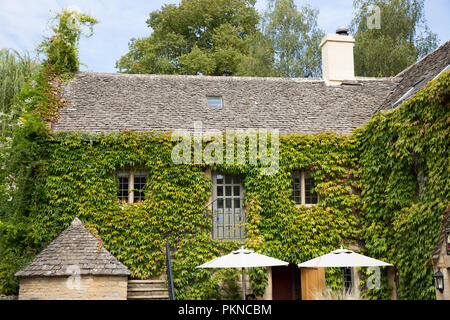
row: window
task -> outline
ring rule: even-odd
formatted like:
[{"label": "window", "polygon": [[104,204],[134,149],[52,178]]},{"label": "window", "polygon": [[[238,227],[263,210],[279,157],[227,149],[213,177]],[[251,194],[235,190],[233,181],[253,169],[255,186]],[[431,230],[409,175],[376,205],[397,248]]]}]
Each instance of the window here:
[{"label": "window", "polygon": [[313,205],[318,203],[318,197],[317,193],[313,190],[315,187],[315,183],[313,178],[309,172],[303,170],[293,171],[292,188],[293,188],[292,199],[297,204]]},{"label": "window", "polygon": [[146,175],[145,171],[123,171],[118,173],[118,180],[119,184],[118,189],[118,199],[123,202],[128,203],[135,203],[140,202],[144,200],[144,192],[143,192],[146,182]]},{"label": "window", "polygon": [[447,240],[446,239],[447,251],[447,255],[450,255],[450,229],[447,229],[446,232],[446,238]]},{"label": "window", "polygon": [[343,281],[343,288],[344,292],[351,292],[353,289],[353,269],[349,267],[344,267],[343,269],[342,267]]},{"label": "window", "polygon": [[222,106],[222,97],[218,96],[207,96],[206,98],[207,106],[210,107],[216,107],[221,108]]},{"label": "window", "polygon": [[225,175],[218,173],[213,173],[213,200],[212,204],[213,222],[213,239],[227,239],[243,241],[245,234],[245,228],[244,224],[245,220],[243,206],[243,188],[239,176]]},{"label": "window", "polygon": [[293,175],[293,189],[292,200],[294,200],[296,204],[301,204],[302,202],[302,184],[301,173],[299,172],[294,172]]},{"label": "window", "polygon": [[123,202],[128,202],[129,194],[129,173],[122,172],[118,174],[119,185],[118,192],[118,198]]}]

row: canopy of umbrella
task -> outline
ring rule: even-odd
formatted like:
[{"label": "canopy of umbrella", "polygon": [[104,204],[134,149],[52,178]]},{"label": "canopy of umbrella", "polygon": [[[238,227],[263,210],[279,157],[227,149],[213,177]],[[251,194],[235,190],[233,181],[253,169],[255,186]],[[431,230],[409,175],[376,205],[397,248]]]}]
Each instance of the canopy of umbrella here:
[{"label": "canopy of umbrella", "polygon": [[[245,299],[246,290],[245,285],[245,268],[260,267],[287,266],[290,264],[284,261],[260,254],[248,249],[246,249],[242,246],[239,250],[233,251],[227,255],[216,258],[196,267],[197,268],[238,268],[242,269],[242,297]],[[343,249],[341,245],[340,249],[332,251],[326,254],[297,265],[302,268],[346,267],[364,267],[387,266],[392,266],[394,265],[356,253],[353,250]]]},{"label": "canopy of umbrella", "polygon": [[[380,267],[393,266],[393,265],[380,260],[375,259],[356,253],[353,250],[343,249],[341,245],[341,248],[337,250],[332,251],[326,254],[307,261],[297,265],[301,268],[320,268],[333,267],[342,268],[365,267]],[[315,285],[314,289],[316,293],[322,291],[325,286],[324,279],[319,281]]]},{"label": "canopy of umbrella", "polygon": [[340,249],[332,251],[327,254],[318,257],[307,261],[302,263],[297,266],[302,267],[311,268],[326,267],[364,267],[387,266],[394,266],[388,263],[359,254],[351,250],[341,248]]},{"label": "canopy of umbrella", "polygon": [[288,266],[289,263],[284,261],[260,254],[248,249],[246,249],[242,246],[239,250],[234,251],[224,256],[216,258],[203,264],[196,267],[197,268],[237,268],[242,269],[242,296],[245,301],[246,288],[245,281],[245,268],[259,267],[282,266]]}]

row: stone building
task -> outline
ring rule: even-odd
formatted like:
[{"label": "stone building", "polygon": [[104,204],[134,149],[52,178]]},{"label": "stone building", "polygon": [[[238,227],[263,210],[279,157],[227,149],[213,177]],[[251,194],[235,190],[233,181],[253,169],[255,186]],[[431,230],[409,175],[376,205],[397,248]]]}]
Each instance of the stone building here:
[{"label": "stone building", "polygon": [[56,300],[60,299],[67,300],[126,300],[128,276],[132,273],[102,246],[101,240],[92,235],[79,219],[75,218],[69,227],[65,230],[42,251],[33,261],[20,271],[15,274],[20,280],[19,300],[28,300],[32,299],[45,300]]},{"label": "stone building", "polygon": [[[63,97],[70,101],[70,107],[60,110],[60,119],[55,123],[50,124],[53,132],[72,131],[87,133],[116,132],[123,130],[152,131],[195,130],[195,123],[200,123],[202,131],[215,130],[220,131],[246,129],[277,129],[281,133],[316,133],[324,131],[332,131],[342,134],[350,134],[352,130],[368,122],[371,116],[380,110],[393,109],[447,69],[450,63],[450,40],[393,78],[375,78],[359,77],[354,74],[353,52],[354,38],[345,34],[328,34],[321,41],[323,78],[318,79],[198,76],[77,73],[75,79],[63,86]],[[298,269],[293,267],[286,269],[274,268],[270,271],[269,288],[265,296],[271,298],[292,296],[291,292],[299,292],[297,285],[288,279],[298,278]],[[223,186],[239,190],[233,201],[243,201],[243,186],[240,180],[220,172],[212,172],[208,167],[204,174],[212,180],[214,190]],[[133,202],[133,186],[145,180],[145,172],[119,172],[119,178],[125,189],[121,200]],[[298,173],[299,190],[306,190],[294,198],[297,205],[314,206],[318,200],[307,196],[313,183],[305,170]],[[355,270],[347,270],[348,286],[357,290],[357,274]],[[243,241],[243,232],[232,223],[236,231],[228,238]],[[217,221],[213,219],[214,239],[223,237]],[[218,203],[222,196],[213,191],[208,203]],[[394,272],[389,270],[389,281],[395,289],[397,280]],[[217,208],[211,204],[213,215]],[[397,298],[394,289],[391,298]]]},{"label": "stone building", "polygon": [[[347,134],[368,122],[373,114],[381,110],[394,108],[450,66],[450,40],[393,78],[368,78],[355,76],[353,61],[354,38],[347,35],[326,35],[322,41],[323,79],[295,79],[279,78],[109,74],[80,72],[62,87],[62,97],[70,102],[68,107],[60,110],[58,122],[48,124],[53,132],[71,131],[91,134],[131,130],[140,132],[184,130],[193,132],[199,124],[202,131],[214,130],[219,131],[247,129],[277,130],[281,133],[317,133],[325,131]],[[20,279],[20,299],[126,299],[128,269],[119,262],[103,247],[99,249],[97,239],[76,219],[70,226],[24,269],[16,274]],[[245,220],[242,198],[244,197],[242,180],[238,177],[206,168],[204,175],[211,179],[213,187],[209,203],[213,218],[212,224],[214,232],[211,238],[244,241],[243,231],[238,227],[240,221]],[[270,270],[265,297],[269,299],[297,299],[301,290],[299,283],[291,280],[299,278],[299,271],[293,260],[289,268],[274,268]],[[143,201],[142,189],[146,183],[146,172],[140,167],[117,173],[119,201],[131,203]],[[296,205],[310,208],[318,203],[318,196],[313,194],[314,182],[306,170],[298,170],[293,175],[293,200]],[[357,289],[357,270],[346,270],[347,287]],[[218,204],[228,202],[233,213],[219,219]],[[449,267],[447,251],[442,249],[434,267],[442,265]],[[224,220],[231,221],[228,227],[235,231],[225,236]],[[394,272],[390,272],[389,281],[395,289]],[[449,299],[449,284],[441,297]],[[230,195],[222,191],[230,189]],[[442,240],[438,246],[445,246]]]}]

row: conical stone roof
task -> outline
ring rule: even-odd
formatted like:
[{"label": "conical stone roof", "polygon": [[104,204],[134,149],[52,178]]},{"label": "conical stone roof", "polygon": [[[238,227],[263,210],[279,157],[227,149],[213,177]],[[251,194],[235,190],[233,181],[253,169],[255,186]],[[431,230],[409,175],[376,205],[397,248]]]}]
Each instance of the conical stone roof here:
[{"label": "conical stone roof", "polygon": [[107,250],[102,246],[100,247],[97,239],[84,225],[78,218],[75,218],[68,228],[66,229],[54,240],[29,264],[15,275],[19,277],[44,276],[67,276],[76,274],[85,275],[130,275],[131,273],[126,266],[120,262]]}]

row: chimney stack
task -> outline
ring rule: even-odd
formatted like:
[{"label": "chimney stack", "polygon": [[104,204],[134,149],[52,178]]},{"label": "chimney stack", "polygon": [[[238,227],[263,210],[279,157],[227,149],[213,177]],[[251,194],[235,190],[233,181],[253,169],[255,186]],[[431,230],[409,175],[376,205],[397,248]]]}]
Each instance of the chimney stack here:
[{"label": "chimney stack", "polygon": [[336,34],[328,34],[323,37],[320,46],[322,53],[322,77],[328,84],[335,85],[341,84],[341,82],[346,80],[351,81],[355,80],[354,69],[354,64],[353,49],[355,41],[353,37],[348,35],[348,29],[345,27],[340,27],[336,30]]}]

